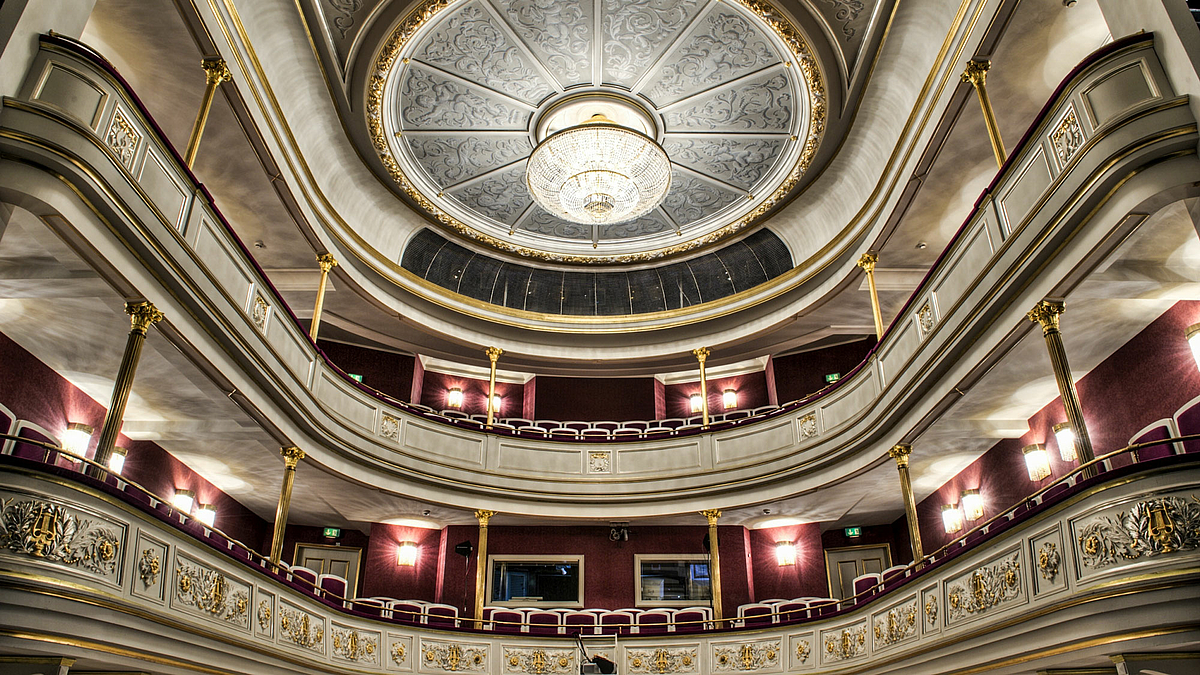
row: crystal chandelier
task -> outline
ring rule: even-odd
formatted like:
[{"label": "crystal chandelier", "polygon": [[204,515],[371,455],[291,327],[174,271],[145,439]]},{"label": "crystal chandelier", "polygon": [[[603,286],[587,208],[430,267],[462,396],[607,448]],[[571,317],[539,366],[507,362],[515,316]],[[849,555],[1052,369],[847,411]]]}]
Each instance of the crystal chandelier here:
[{"label": "crystal chandelier", "polygon": [[526,178],[529,189],[535,201],[547,211],[572,222],[593,225],[613,224],[634,219],[652,210],[663,200],[670,186],[670,161],[664,150],[647,135],[616,122],[600,112],[581,123],[553,133],[539,143],[528,160]]}]

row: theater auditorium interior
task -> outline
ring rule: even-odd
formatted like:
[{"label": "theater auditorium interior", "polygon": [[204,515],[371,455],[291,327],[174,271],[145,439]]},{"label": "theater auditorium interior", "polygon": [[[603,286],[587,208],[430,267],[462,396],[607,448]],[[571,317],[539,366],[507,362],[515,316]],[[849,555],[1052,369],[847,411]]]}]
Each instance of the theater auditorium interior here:
[{"label": "theater auditorium interior", "polygon": [[0,652],[0,672],[13,675],[319,673],[1010,675],[1188,675],[1200,669],[1200,2],[1180,0],[6,0],[0,7]]}]

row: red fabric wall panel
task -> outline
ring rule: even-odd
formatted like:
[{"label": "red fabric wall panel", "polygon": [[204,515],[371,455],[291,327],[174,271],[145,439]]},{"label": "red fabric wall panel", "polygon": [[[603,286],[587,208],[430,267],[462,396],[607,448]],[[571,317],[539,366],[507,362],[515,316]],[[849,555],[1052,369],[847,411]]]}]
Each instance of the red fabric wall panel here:
[{"label": "red fabric wall panel", "polygon": [[[475,379],[425,370],[420,403],[436,410],[450,409],[447,403],[447,392],[452,388],[460,388],[464,396],[462,411],[468,414],[486,414],[486,401],[489,384],[487,379]],[[520,384],[496,382],[496,393],[502,397],[501,407],[497,417],[517,417],[522,416],[524,404],[524,387]]]},{"label": "red fabric wall panel", "polygon": [[332,363],[345,372],[363,376],[363,384],[399,400],[410,401],[415,357],[335,342],[320,340],[318,346]]},{"label": "red fabric wall panel", "polygon": [[537,381],[537,396],[534,410],[536,419],[599,421],[649,420],[655,417],[655,391],[653,378],[579,378],[538,376]]},{"label": "red fabric wall panel", "polygon": [[[413,599],[436,602],[438,572],[441,561],[441,547],[442,531],[413,527],[377,523],[372,525],[368,547],[364,555],[363,565],[365,581],[362,592],[365,597],[384,596],[400,599]],[[413,541],[418,545],[418,558],[414,566],[401,566],[396,563],[400,542]]]},{"label": "red fabric wall panel", "polygon": [[[724,389],[733,389],[738,392],[738,406],[732,410],[749,409],[769,405],[769,396],[767,392],[767,379],[764,370],[737,376],[707,380],[708,403],[710,415],[716,415],[725,412],[722,398]],[[700,382],[695,382],[665,385],[665,404],[666,416],[670,418],[693,416],[699,414],[691,412],[690,395],[700,392]]]},{"label": "red fabric wall panel", "polygon": [[782,404],[801,399],[826,387],[825,376],[831,373],[838,373],[844,376],[865,359],[876,341],[873,337],[836,346],[772,358],[772,366],[777,403]]},{"label": "red fabric wall panel", "polygon": [[[788,599],[807,596],[824,597],[827,592],[827,582],[819,523],[805,524],[752,530],[748,530],[753,562],[754,602],[774,598]],[[780,541],[793,541],[796,548],[796,564],[792,566],[779,566],[776,555],[776,544]],[[726,613],[733,614],[732,606]]]}]

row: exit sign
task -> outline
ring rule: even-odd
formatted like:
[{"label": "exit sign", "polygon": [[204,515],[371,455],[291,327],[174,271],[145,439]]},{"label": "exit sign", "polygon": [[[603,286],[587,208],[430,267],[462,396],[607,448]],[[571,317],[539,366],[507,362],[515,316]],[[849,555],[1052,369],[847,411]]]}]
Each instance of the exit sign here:
[{"label": "exit sign", "polygon": [[861,527],[847,527],[844,531],[846,537],[852,538],[861,536]]},{"label": "exit sign", "polygon": [[361,383],[363,382],[363,376],[359,374],[356,374],[348,373],[348,376],[358,382]]},{"label": "exit sign", "polygon": [[336,538],[340,537],[341,533],[341,529],[333,527],[327,527],[323,529],[323,536],[326,538]]},{"label": "exit sign", "polygon": [[825,379],[826,383],[832,383],[840,380],[841,374],[839,373],[831,373],[825,375]]}]

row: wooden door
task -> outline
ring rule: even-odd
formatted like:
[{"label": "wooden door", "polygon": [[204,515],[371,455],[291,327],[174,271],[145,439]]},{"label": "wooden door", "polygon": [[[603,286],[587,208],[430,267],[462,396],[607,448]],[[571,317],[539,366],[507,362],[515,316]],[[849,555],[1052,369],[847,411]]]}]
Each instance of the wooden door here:
[{"label": "wooden door", "polygon": [[841,599],[853,596],[853,579],[865,573],[880,573],[891,565],[890,546],[885,544],[830,549],[825,551],[826,563],[831,597]]},{"label": "wooden door", "polygon": [[293,564],[311,569],[319,574],[333,574],[346,579],[348,588],[347,595],[352,598],[356,593],[361,556],[361,549],[356,547],[347,547],[311,544],[297,544]]}]

